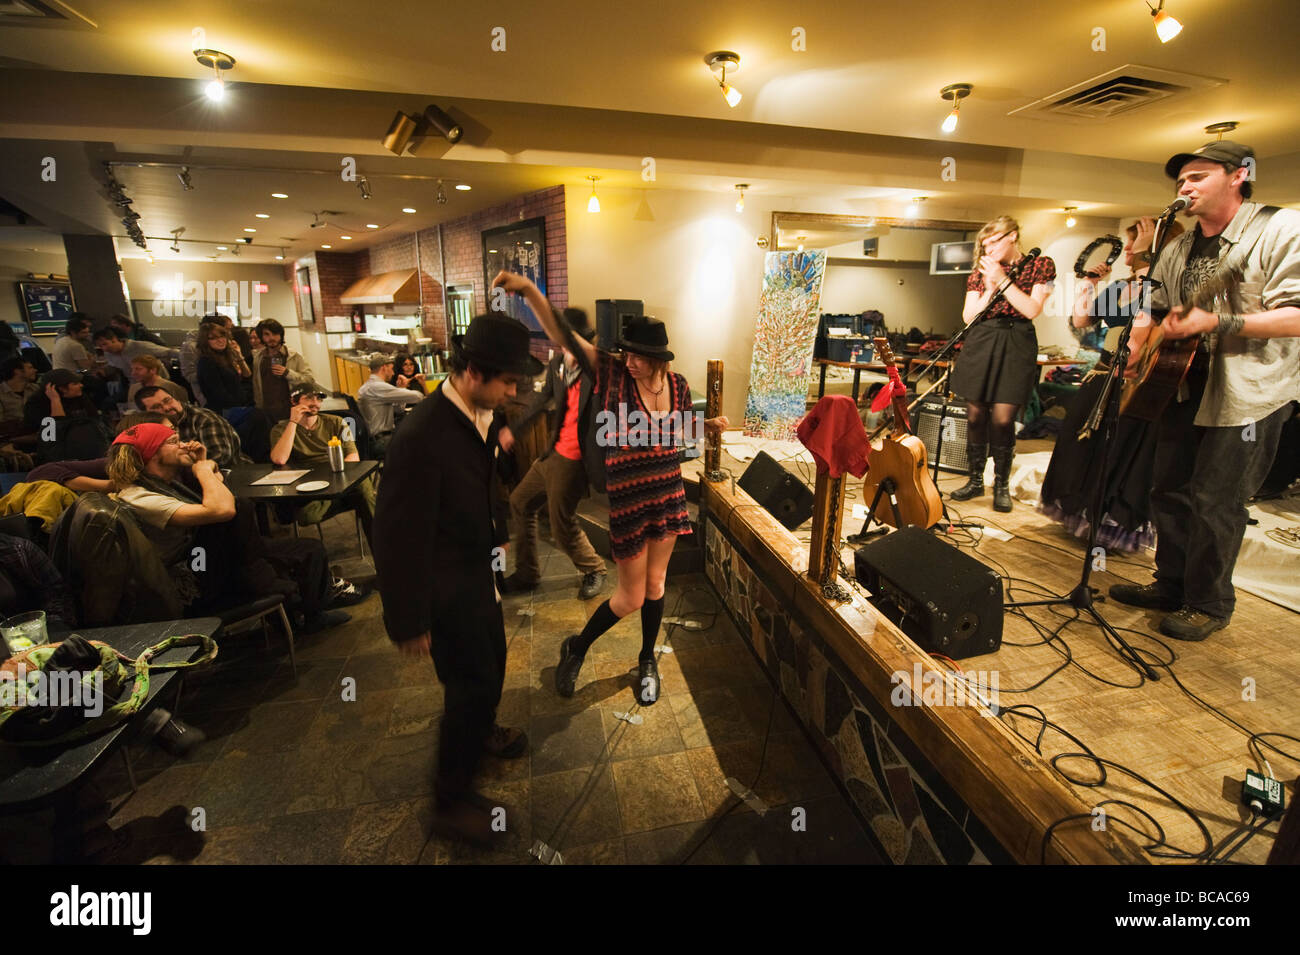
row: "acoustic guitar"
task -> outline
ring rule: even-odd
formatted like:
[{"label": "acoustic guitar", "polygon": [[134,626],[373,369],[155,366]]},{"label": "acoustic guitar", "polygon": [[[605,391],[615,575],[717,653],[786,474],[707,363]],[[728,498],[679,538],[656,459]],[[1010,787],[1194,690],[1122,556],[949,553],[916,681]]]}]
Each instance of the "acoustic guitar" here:
[{"label": "acoustic guitar", "polygon": [[[1167,338],[1161,325],[1153,325],[1149,335],[1138,354],[1134,378],[1125,381],[1121,395],[1120,414],[1152,422],[1157,419],[1176,395],[1191,366],[1203,334],[1176,340]],[[1215,312],[1225,311],[1229,294],[1235,286],[1234,275],[1212,276],[1197,289],[1187,307],[1196,307]],[[1153,317],[1163,320],[1168,311],[1156,312]]]},{"label": "acoustic guitar", "polygon": [[[864,478],[864,504],[869,507],[882,484],[888,489],[881,495],[873,514],[875,519],[892,526],[897,526],[888,488],[892,487],[902,525],[929,528],[941,521],[943,510],[940,494],[927,469],[927,453],[922,439],[906,431],[907,411],[904,395],[895,395],[892,399],[893,422],[890,433],[877,440],[873,435],[868,471]],[[894,368],[896,363],[887,339],[880,337],[873,339],[879,360],[889,368]]]}]

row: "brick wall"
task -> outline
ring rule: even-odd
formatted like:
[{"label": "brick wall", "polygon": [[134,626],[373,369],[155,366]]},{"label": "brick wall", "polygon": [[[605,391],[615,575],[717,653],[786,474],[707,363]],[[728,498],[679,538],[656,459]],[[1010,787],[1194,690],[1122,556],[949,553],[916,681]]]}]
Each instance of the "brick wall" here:
[{"label": "brick wall", "polygon": [[312,299],[316,330],[323,331],[323,318],[327,315],[348,315],[352,309],[339,301],[342,294],[359,278],[367,274],[367,257],[365,251],[354,253],[325,251],[323,250],[306,255],[284,265],[284,274],[294,291],[295,306],[298,310],[299,325],[306,328],[299,304],[296,276],[298,268],[309,268],[311,272]]},{"label": "brick wall", "polygon": [[[448,344],[443,289],[445,284],[461,285],[472,284],[475,289],[476,313],[487,311],[481,235],[482,231],[537,217],[546,218],[546,249],[548,296],[557,307],[566,307],[568,303],[564,185],[560,185],[516,197],[505,203],[442,224],[443,249],[439,249],[439,235],[437,227],[395,237],[371,248],[367,259],[365,253],[354,254],[356,269],[351,281],[368,275],[416,267],[416,240],[419,248],[426,334],[433,339],[437,348],[446,348]],[[548,345],[535,341],[533,351],[544,358]],[[317,253],[317,262],[323,256],[333,253]],[[445,255],[446,275],[441,274]]]}]

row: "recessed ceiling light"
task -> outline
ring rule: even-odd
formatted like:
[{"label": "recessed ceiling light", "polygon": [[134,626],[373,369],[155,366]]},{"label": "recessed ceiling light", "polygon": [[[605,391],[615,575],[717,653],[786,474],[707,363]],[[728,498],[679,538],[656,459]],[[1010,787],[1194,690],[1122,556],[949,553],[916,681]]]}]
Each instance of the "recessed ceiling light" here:
[{"label": "recessed ceiling light", "polygon": [[229,248],[225,246],[219,246],[218,245],[217,250],[221,251],[225,251]]},{"label": "recessed ceiling light", "polygon": [[460,184],[456,184],[455,189],[461,191],[469,191],[473,188],[469,184],[461,183]]},{"label": "recessed ceiling light", "polygon": [[247,233],[255,233],[257,230],[254,228],[249,228],[247,227],[242,230]]},{"label": "recessed ceiling light", "polygon": [[380,227],[376,224],[367,224],[366,227],[368,229],[377,229]]},{"label": "recessed ceiling light", "polygon": [[287,199],[289,195],[281,193],[272,193],[271,196],[272,198],[281,199]]},{"label": "recessed ceiling light", "polygon": [[322,244],[321,247],[323,249],[330,249],[333,247],[329,244]]},{"label": "recessed ceiling light", "polygon": [[269,214],[263,213],[257,213],[254,217],[261,219],[267,219],[270,217]]},{"label": "recessed ceiling light", "polygon": [[401,211],[407,214],[414,214],[417,210],[414,208],[408,207],[404,207]]},{"label": "recessed ceiling light", "polygon": [[351,240],[353,236],[347,235],[341,235],[340,238],[344,240]]}]

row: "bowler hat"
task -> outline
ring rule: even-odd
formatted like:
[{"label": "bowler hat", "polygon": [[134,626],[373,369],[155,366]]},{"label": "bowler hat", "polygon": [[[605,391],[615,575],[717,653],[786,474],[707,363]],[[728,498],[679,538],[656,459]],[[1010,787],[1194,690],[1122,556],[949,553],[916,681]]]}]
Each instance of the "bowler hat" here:
[{"label": "bowler hat", "polygon": [[1166,175],[1172,179],[1177,179],[1179,172],[1186,163],[1198,159],[1202,159],[1222,163],[1229,163],[1237,167],[1245,165],[1247,159],[1254,159],[1254,151],[1251,147],[1228,140],[1220,140],[1205,144],[1191,153],[1179,153],[1170,158],[1165,165]]},{"label": "bowler hat", "polygon": [[668,340],[666,329],[663,322],[648,316],[635,317],[625,325],[619,343],[621,350],[664,361],[671,361],[675,355],[667,348]]},{"label": "bowler hat", "polygon": [[521,323],[504,313],[488,313],[474,317],[464,335],[453,336],[452,343],[457,352],[468,360],[485,367],[516,375],[536,376],[545,366],[529,352],[530,331]]}]

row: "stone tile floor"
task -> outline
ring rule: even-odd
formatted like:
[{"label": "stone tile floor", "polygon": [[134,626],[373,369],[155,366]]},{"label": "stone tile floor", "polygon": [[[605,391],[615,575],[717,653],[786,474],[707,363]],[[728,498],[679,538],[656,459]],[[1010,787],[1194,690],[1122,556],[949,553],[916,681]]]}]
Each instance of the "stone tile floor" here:
[{"label": "stone tile floor", "polygon": [[[139,791],[131,794],[122,759],[112,759],[97,773],[92,791],[111,799],[118,844],[93,858],[113,863],[466,863],[537,864],[528,852],[538,839],[561,853],[565,863],[862,863],[879,861],[854,814],[725,615],[701,574],[670,580],[665,615],[689,615],[709,628],[661,630],[675,651],[660,656],[665,695],[654,707],[636,708],[631,687],[640,639],[639,614],[626,618],[592,647],[572,700],[556,696],[552,680],[559,646],[612,591],[613,567],[604,594],[584,606],[576,597],[578,576],[564,555],[543,544],[543,583],[537,592],[504,600],[509,658],[498,722],[527,729],[531,751],[520,760],[485,760],[479,789],[505,809],[505,830],[491,850],[474,849],[430,833],[433,773],[444,694],[429,660],[408,660],[396,653],[384,633],[377,594],[351,609],[352,622],[298,641],[298,678],[294,679],[282,640],[266,646],[259,632],[223,640],[217,667],[186,679],[179,715],[205,731],[209,739],[185,759],[174,759],[149,744],[130,747]],[[353,529],[345,514],[325,528],[331,554],[356,553]],[[724,779],[743,780],[771,808],[761,817],[733,796]],[[619,717],[630,712],[642,718],[636,726]],[[344,686],[355,686],[355,700],[344,700]]]}]

